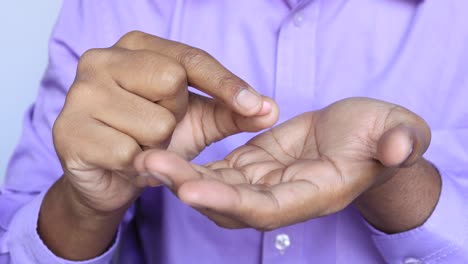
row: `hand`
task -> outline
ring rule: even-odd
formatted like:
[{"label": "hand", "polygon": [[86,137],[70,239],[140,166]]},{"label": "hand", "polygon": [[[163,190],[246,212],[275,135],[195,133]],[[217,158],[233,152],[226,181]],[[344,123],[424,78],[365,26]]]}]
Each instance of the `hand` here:
[{"label": "hand", "polygon": [[[143,187],[160,184],[151,178],[137,174],[133,167],[134,158],[144,149],[153,148],[166,148],[170,142],[170,149],[188,159],[195,157],[206,145],[232,134],[242,131],[257,131],[273,125],[277,118],[277,113],[269,114],[274,106],[272,101],[261,97],[242,80],[227,70],[209,55],[202,51],[188,46],[142,33],[132,32],[125,36],[111,48],[91,50],[83,55],[79,64],[76,79],[70,90],[64,107],[54,126],[54,143],[64,169],[64,176],[74,188],[86,205],[98,212],[108,213],[126,206],[137,197]],[[188,85],[194,86],[202,91],[215,97],[217,101],[194,94],[188,94]],[[241,96],[240,101],[236,100],[236,96]]]},{"label": "hand", "polygon": [[419,160],[429,145],[430,141],[430,130],[424,120],[408,110],[393,104],[366,98],[351,98],[340,101],[320,110],[300,115],[254,138],[245,145],[235,150],[223,160],[212,163],[202,167],[189,163],[174,153],[158,150],[151,150],[144,168],[151,173],[167,177],[171,188],[181,200],[192,206],[221,226],[231,228],[253,227],[262,230],[269,230],[283,226],[334,213],[344,208],[366,191],[383,184],[393,176],[400,167],[410,166]]},{"label": "hand", "polygon": [[[144,150],[153,148],[164,149],[169,145],[169,149],[190,160],[208,145],[232,134],[244,131],[258,131],[273,125],[278,117],[278,108],[272,100],[259,95],[245,82],[225,68],[206,52],[175,42],[138,32],[131,32],[122,38],[111,48],[90,50],[83,55],[79,62],[76,78],[67,96],[65,105],[53,128],[54,144],[65,174],[49,191],[42,206],[39,222],[39,232],[47,244],[59,255],[76,259],[81,259],[99,254],[109,244],[124,212],[146,187],[160,185],[160,181],[136,171],[133,164],[144,161]],[[66,245],[62,243],[61,237],[75,227],[80,239]],[[84,227],[88,228],[90,242],[100,241],[99,245],[81,247],[77,244],[87,242]],[[189,93],[189,85],[214,97],[213,99]],[[62,221],[64,232],[60,236],[56,223]],[[76,224],[65,225],[67,218]],[[56,208],[68,208],[66,213]]]}]

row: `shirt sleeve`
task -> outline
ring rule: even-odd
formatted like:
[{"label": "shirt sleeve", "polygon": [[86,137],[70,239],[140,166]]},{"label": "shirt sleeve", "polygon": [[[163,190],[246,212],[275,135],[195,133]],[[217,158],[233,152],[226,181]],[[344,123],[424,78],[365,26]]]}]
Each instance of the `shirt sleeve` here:
[{"label": "shirt sleeve", "polygon": [[[56,257],[41,240],[36,230],[39,209],[44,195],[52,184],[62,175],[62,169],[55,152],[52,137],[52,127],[63,106],[67,92],[74,79],[77,65],[80,55],[90,46],[99,47],[95,40],[98,33],[96,27],[99,16],[93,13],[99,12],[99,5],[92,1],[65,0],[49,43],[49,59],[48,66],[40,85],[36,101],[28,110],[24,116],[23,131],[18,144],[9,163],[4,185],[0,188],[0,263],[42,263],[46,264],[63,263],[75,263]],[[78,263],[110,263],[118,241],[118,237],[114,244],[102,255],[94,259]]]},{"label": "shirt sleeve", "polygon": [[405,232],[390,235],[383,233],[368,225],[371,230],[373,241],[387,263],[468,263],[468,257],[468,209],[468,152],[466,148],[468,144],[468,129],[462,128],[458,128],[451,130],[433,131],[433,138],[430,150],[427,154],[429,160],[433,161],[438,168],[442,179],[442,189],[438,203],[431,215],[422,226]]},{"label": "shirt sleeve", "polygon": [[[52,264],[56,263],[67,264],[77,263],[78,262],[65,260],[54,255],[43,243],[37,232],[37,222],[39,211],[45,192],[44,192],[36,196],[18,211],[15,214],[9,226],[8,234],[7,247],[9,251],[11,260],[14,263],[43,263]],[[96,258],[85,261],[80,261],[79,264],[92,264],[111,263],[114,254],[120,237],[120,232],[119,232],[112,246],[104,253]]]}]

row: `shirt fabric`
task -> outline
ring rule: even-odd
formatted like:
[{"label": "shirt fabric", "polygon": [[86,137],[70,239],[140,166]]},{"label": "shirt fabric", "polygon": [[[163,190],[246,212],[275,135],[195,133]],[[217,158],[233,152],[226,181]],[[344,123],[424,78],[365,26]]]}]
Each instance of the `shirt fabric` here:
[{"label": "shirt fabric", "polygon": [[[65,96],[74,78],[79,57],[90,48],[109,47],[128,31],[137,30],[182,42],[206,50],[233,72],[244,79],[260,92],[275,99],[281,108],[280,123],[298,114],[320,108],[340,99],[353,96],[366,96],[402,105],[423,117],[432,129],[432,143],[425,157],[437,166],[442,176],[442,192],[436,208],[428,220],[420,227],[403,233],[388,235],[370,227],[352,205],[335,214],[267,232],[260,232],[252,229],[228,230],[219,227],[193,209],[182,203],[165,187],[148,188],[127,212],[114,243],[102,256],[79,263],[94,264],[109,263],[117,251],[118,263],[269,263],[468,263],[468,15],[468,0],[304,0],[239,0],[235,1],[219,0],[107,0],[95,1],[65,0],[50,42],[50,59],[35,103],[25,114],[23,134],[10,162],[5,183],[0,190],[0,263],[76,263],[56,257],[42,242],[36,231],[39,209],[45,192],[63,173],[53,147],[51,128],[64,103]],[[246,133],[231,137],[209,147],[195,161],[201,163],[219,159],[254,135]]]}]

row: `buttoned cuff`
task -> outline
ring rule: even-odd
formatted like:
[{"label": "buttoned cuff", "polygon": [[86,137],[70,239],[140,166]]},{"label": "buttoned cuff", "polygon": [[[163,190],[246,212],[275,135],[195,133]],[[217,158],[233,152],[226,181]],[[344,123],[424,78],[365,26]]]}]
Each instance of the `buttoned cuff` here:
[{"label": "buttoned cuff", "polygon": [[75,263],[86,264],[105,264],[110,263],[116,250],[118,243],[120,240],[120,233],[119,231],[113,244],[104,254],[92,259],[84,261],[69,261],[56,256],[48,249],[39,236],[37,232],[37,225],[39,212],[45,192],[37,196],[30,202],[20,209],[14,217],[10,225],[8,232],[8,240],[7,244],[12,262],[15,263],[56,264],[71,264]]},{"label": "buttoned cuff", "polygon": [[440,171],[442,180],[442,188],[440,197],[437,205],[431,215],[422,226],[405,232],[390,235],[377,230],[366,222],[372,233],[372,238],[377,248],[387,263],[466,263],[468,256],[466,250],[466,245],[468,234],[467,226],[468,222],[468,199],[466,190],[462,189],[462,184],[456,184],[457,176],[461,182],[463,178],[462,175],[457,175],[448,172]]}]

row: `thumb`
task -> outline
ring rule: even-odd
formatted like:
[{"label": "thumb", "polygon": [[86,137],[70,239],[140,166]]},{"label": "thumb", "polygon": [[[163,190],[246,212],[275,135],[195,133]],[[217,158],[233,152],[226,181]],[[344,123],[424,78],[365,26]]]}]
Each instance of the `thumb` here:
[{"label": "thumb", "polygon": [[431,132],[429,127],[425,121],[414,113],[402,107],[394,107],[386,119],[383,133],[379,139],[377,149],[377,158],[385,167],[407,167],[412,165],[420,159],[429,146],[431,138]]},{"label": "thumb", "polygon": [[279,115],[279,109],[276,103],[270,98],[262,96],[262,101],[263,101],[261,110],[255,116],[244,116],[234,111],[229,107],[218,101],[218,100],[205,97],[195,94],[191,94],[190,102],[192,114],[193,116],[197,116],[199,126],[197,126],[200,131],[197,134],[203,135],[205,145],[207,146],[234,134],[245,132],[257,132],[273,126],[278,121]]}]

